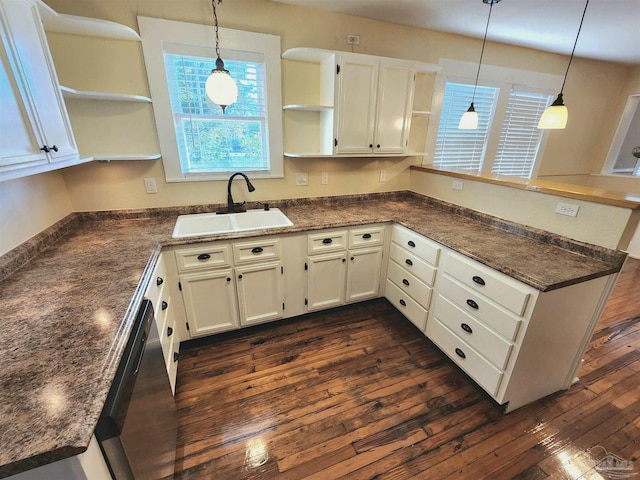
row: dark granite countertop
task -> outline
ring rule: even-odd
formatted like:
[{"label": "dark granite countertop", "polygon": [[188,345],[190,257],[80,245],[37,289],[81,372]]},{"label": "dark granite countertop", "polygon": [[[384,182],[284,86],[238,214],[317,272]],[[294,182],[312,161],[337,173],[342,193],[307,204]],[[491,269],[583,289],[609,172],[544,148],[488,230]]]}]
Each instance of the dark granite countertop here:
[{"label": "dark granite countertop", "polygon": [[74,214],[0,258],[0,299],[0,316],[3,326],[0,336],[0,361],[3,367],[0,377],[0,478],[80,453],[86,449],[111,384],[146,283],[162,246],[255,236],[271,233],[284,233],[385,222],[397,222],[470,257],[542,291],[550,290],[617,272],[621,269],[627,254],[570,240],[544,231],[528,228],[408,192],[272,202],[272,206],[281,208],[295,225],[289,228],[179,240],[170,238],[177,214],[211,211],[219,206],[187,207],[151,210]]}]

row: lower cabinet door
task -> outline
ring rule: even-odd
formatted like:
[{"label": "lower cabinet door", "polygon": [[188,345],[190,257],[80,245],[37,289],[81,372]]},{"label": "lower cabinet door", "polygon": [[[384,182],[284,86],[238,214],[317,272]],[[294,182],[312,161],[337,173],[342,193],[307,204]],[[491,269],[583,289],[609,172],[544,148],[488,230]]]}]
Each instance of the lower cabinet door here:
[{"label": "lower cabinet door", "polygon": [[379,292],[380,275],[382,262],[382,247],[349,251],[347,274],[346,303],[356,302],[377,297]]},{"label": "lower cabinet door", "polygon": [[345,293],[346,261],[346,252],[339,252],[339,253],[316,255],[308,257],[308,278],[307,293],[308,311],[312,311],[344,305]]},{"label": "lower cabinet door", "polygon": [[239,327],[238,313],[234,278],[232,269],[222,269],[213,271],[185,274],[181,275],[180,279],[188,324],[189,333],[192,338],[234,329]]},{"label": "lower cabinet door", "polygon": [[245,326],[282,318],[284,309],[283,278],[282,266],[278,261],[269,263],[235,268],[239,308],[241,325]]}]

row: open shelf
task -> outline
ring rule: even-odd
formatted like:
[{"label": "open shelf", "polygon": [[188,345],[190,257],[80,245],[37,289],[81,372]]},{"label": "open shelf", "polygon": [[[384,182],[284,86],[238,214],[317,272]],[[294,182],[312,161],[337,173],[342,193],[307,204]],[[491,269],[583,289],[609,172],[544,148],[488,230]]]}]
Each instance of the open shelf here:
[{"label": "open shelf", "polygon": [[361,154],[326,154],[310,152],[284,152],[284,157],[295,158],[367,158],[382,157],[380,158],[389,157],[400,157],[423,156],[426,154],[422,152],[389,153],[371,154],[369,153],[365,155]]},{"label": "open shelf", "polygon": [[150,154],[146,155],[132,154],[123,154],[111,155],[101,154],[99,155],[94,155],[92,160],[99,161],[111,161],[134,160],[153,160],[158,159],[162,156],[159,154]]},{"label": "open shelf", "polygon": [[116,39],[134,41],[141,41],[140,37],[138,33],[129,27],[114,22],[98,19],[57,13],[50,7],[40,0],[37,0],[37,5],[45,30],[55,32]]},{"label": "open shelf", "polygon": [[432,115],[432,111],[415,110],[411,112],[413,116],[428,116]]},{"label": "open shelf", "polygon": [[293,104],[283,105],[283,110],[311,111],[329,111],[334,109],[334,107],[329,105],[313,105]]},{"label": "open shelf", "polygon": [[151,103],[151,99],[145,96],[125,94],[75,90],[69,87],[59,86],[62,93],[65,98],[72,99],[99,100],[132,102]]}]

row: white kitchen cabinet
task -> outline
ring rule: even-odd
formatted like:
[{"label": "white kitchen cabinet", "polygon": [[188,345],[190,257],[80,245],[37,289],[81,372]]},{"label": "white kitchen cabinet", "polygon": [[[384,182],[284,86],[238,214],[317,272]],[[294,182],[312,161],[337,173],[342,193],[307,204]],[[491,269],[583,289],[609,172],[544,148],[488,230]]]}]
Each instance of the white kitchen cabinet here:
[{"label": "white kitchen cabinet", "polygon": [[242,325],[247,326],[283,318],[284,306],[283,277],[283,266],[278,262],[270,262],[268,263],[260,263],[235,268],[240,320]]},{"label": "white kitchen cabinet", "polygon": [[334,231],[330,230],[308,235],[307,284],[307,311],[314,311],[379,297],[386,226],[382,225],[373,225],[353,229],[348,232],[344,230]]},{"label": "white kitchen cabinet", "polygon": [[339,103],[337,112],[336,153],[355,154],[404,154],[408,144],[408,137],[410,128],[416,67],[414,62],[389,59],[380,60],[374,57],[352,54],[339,55],[338,94]]},{"label": "white kitchen cabinet", "polygon": [[229,268],[180,274],[180,284],[183,295],[189,334],[192,338],[200,336],[209,335],[238,328],[240,327],[233,270]]},{"label": "white kitchen cabinet", "polygon": [[[292,157],[324,157],[401,156],[408,155],[409,136],[412,116],[416,113],[413,104],[415,73],[432,74],[438,71],[438,66],[429,64],[369,55],[309,48],[293,48],[284,52],[282,58],[291,61],[284,63],[283,70],[285,103],[284,128],[285,155]],[[287,85],[287,78],[296,78],[295,82]]]},{"label": "white kitchen cabinet", "polygon": [[0,74],[1,103],[2,111],[0,127],[0,181],[80,163],[77,147],[48,46],[36,3],[30,0],[1,0],[0,5],[0,57],[2,70]]},{"label": "white kitchen cabinet", "polygon": [[608,296],[615,282],[615,274],[546,292],[541,292],[510,277],[443,247],[444,254],[438,269],[433,304],[426,327],[426,334],[432,341],[500,404],[506,404],[506,410],[510,411],[571,385]]}]

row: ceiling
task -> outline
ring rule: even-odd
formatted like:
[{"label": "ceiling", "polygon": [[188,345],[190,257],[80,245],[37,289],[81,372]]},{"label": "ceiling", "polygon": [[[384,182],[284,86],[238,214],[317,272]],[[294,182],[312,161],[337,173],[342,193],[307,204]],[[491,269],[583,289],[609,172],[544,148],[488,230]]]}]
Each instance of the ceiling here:
[{"label": "ceiling", "polygon": [[[489,7],[480,0],[271,0],[276,2],[325,10],[439,31],[479,38],[484,36]],[[533,48],[554,53],[570,54],[573,47],[585,4],[584,0],[504,0],[493,6],[487,38],[492,41]],[[640,0],[590,0],[576,48],[575,56],[631,64],[640,64]],[[359,34],[355,31],[347,33]]]}]

